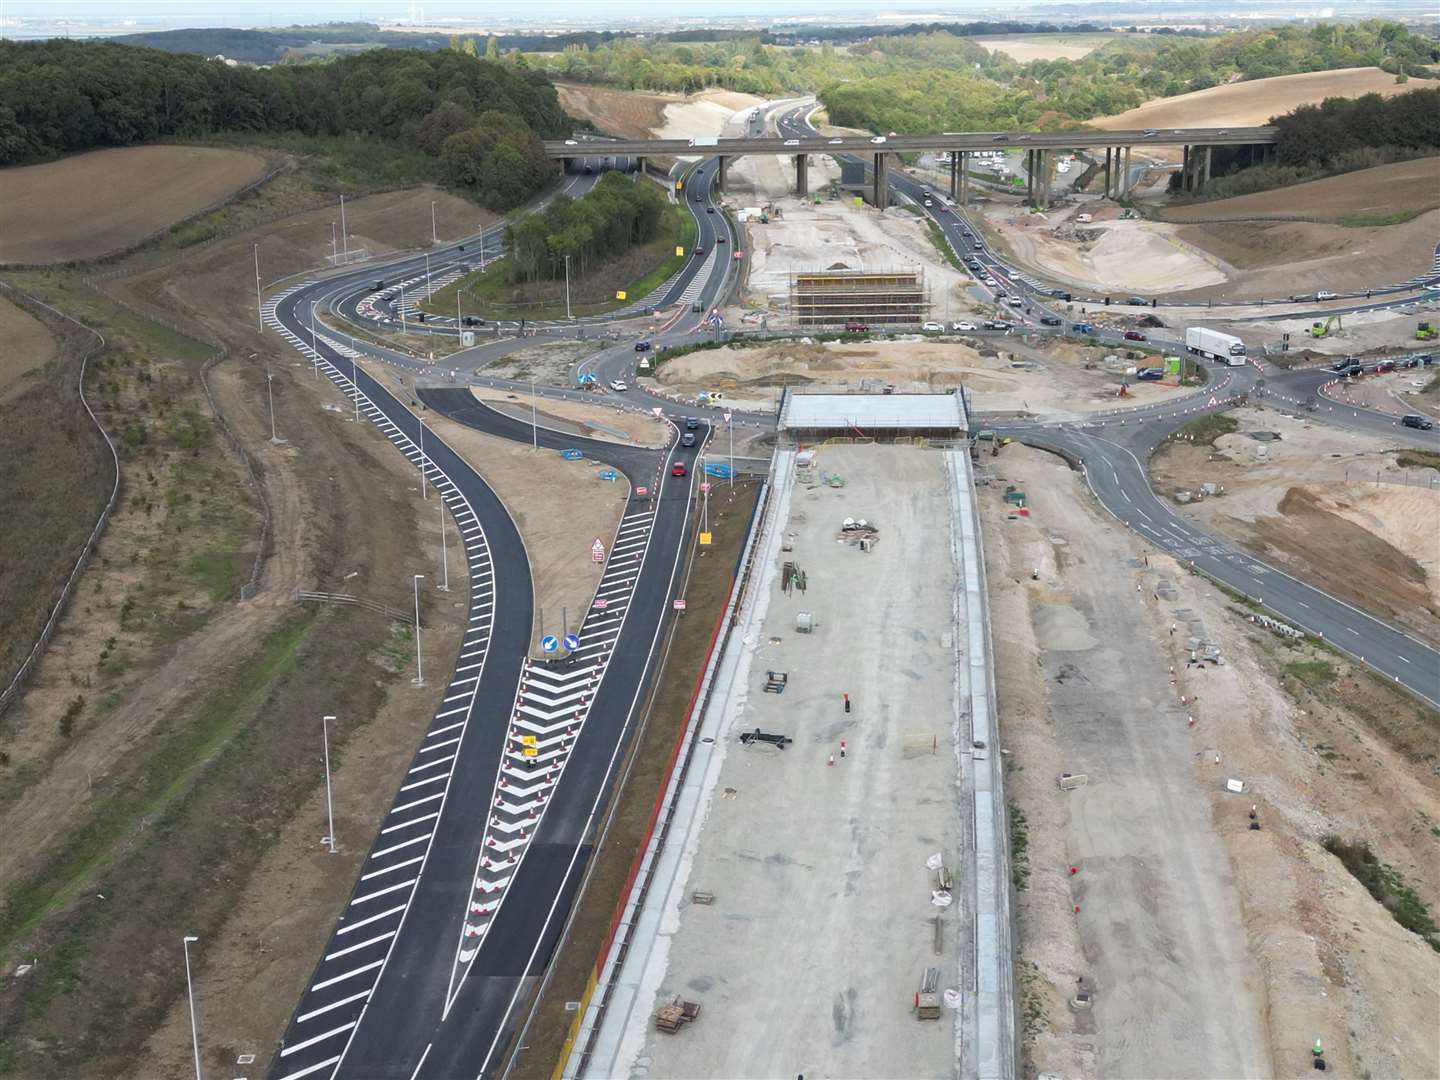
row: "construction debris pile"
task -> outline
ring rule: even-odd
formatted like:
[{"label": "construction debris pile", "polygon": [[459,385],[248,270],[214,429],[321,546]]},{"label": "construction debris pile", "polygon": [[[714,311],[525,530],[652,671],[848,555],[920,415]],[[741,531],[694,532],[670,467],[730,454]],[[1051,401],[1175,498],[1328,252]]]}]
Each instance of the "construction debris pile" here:
[{"label": "construction debris pile", "polygon": [[879,540],[879,529],[864,518],[857,519],[848,516],[843,519],[841,528],[836,537],[839,542],[856,546],[865,552],[869,552]]}]

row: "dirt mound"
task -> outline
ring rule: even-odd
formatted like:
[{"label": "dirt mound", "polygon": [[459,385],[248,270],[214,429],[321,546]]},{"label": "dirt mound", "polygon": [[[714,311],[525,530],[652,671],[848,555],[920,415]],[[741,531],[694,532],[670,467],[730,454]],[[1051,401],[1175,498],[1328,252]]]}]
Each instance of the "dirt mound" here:
[{"label": "dirt mound", "polygon": [[1356,97],[1373,92],[1386,97],[1411,90],[1440,86],[1440,80],[1411,79],[1407,84],[1396,84],[1394,76],[1372,66],[1299,74],[1229,84],[1168,98],[1156,99],[1122,113],[1089,121],[1089,125],[1106,130],[1200,126],[1263,126],[1271,118],[1305,104],[1317,103],[1328,97]]},{"label": "dirt mound", "polygon": [[1429,157],[1386,165],[1263,192],[1171,209],[1165,213],[1166,220],[1179,223],[1215,222],[1259,218],[1287,219],[1385,215],[1403,212],[1423,212],[1440,206],[1440,157]]},{"label": "dirt mound", "polygon": [[94,151],[47,164],[0,170],[0,263],[51,263],[94,258],[126,248],[217,203],[266,173],[266,160],[254,154],[229,149],[158,145]]},{"label": "dirt mound", "polygon": [[601,132],[625,138],[647,138],[663,124],[665,106],[684,99],[676,95],[625,91],[601,87],[556,82],[556,88],[561,106],[568,115],[591,122]]}]

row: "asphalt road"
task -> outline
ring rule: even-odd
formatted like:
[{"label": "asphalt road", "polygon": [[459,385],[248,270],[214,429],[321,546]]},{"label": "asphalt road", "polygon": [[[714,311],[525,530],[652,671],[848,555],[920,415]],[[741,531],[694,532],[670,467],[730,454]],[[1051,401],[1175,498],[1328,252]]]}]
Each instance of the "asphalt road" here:
[{"label": "asphalt road", "polygon": [[[610,790],[675,586],[697,473],[671,477],[674,461],[693,466],[697,450],[645,451],[541,431],[540,453],[572,449],[627,473],[634,490],[600,585],[609,603],[586,614],[574,653],[556,665],[528,663],[532,600],[528,564],[515,524],[481,478],[431,433],[424,441],[431,481],[448,495],[475,579],[469,627],[442,703],[387,816],[322,961],[295,1011],[271,1076],[444,1077],[485,1075],[510,1034],[518,1002],[547,962],[587,861],[595,814]],[[352,370],[344,340],[324,329],[310,337],[309,305],[344,291],[368,270],[293,289],[272,303],[277,329],[302,351],[313,344],[332,379],[347,386]],[[531,427],[481,405],[465,390],[423,390],[419,410],[433,408],[481,430],[529,443]],[[420,418],[364,372],[356,371],[369,416],[419,461]],[[530,779],[519,730],[537,714],[546,771],[539,780],[543,802],[511,802],[505,790],[521,790]],[[542,689],[583,677],[583,704],[550,715]]]}]

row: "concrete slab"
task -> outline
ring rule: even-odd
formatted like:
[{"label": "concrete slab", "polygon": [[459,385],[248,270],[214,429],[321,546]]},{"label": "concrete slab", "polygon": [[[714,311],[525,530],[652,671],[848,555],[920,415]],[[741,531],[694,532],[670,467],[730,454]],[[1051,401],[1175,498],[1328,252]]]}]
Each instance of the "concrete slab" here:
[{"label": "concrete slab", "polygon": [[[807,578],[805,592],[782,592],[780,575],[770,574],[764,624],[750,639],[749,690],[716,737],[726,745],[685,878],[659,928],[667,964],[650,997],[637,1003],[617,1075],[672,1077],[949,1076],[957,1074],[957,1010],[945,1009],[939,1022],[914,1019],[912,1000],[925,967],[940,968],[940,989],[965,987],[973,932],[965,912],[966,793],[957,794],[955,589],[951,494],[944,454],[905,447],[825,447],[816,465],[845,479],[844,488],[798,487],[791,492],[786,532],[794,535],[793,551],[768,555],[797,563]],[[654,1010],[677,995],[702,1004],[700,1017],[672,1036],[654,1030]],[[864,517],[880,528],[880,543],[868,554],[836,540],[841,518]],[[925,859],[939,851],[956,874],[956,900],[948,909],[932,904],[933,875]],[[786,749],[741,746],[738,734],[756,728],[794,738]],[[767,668],[789,673],[782,696],[759,692]],[[795,614],[812,612],[818,624],[812,634],[795,633]],[[689,902],[698,889],[715,895],[712,905]],[[942,953],[934,953],[938,915]]]}]

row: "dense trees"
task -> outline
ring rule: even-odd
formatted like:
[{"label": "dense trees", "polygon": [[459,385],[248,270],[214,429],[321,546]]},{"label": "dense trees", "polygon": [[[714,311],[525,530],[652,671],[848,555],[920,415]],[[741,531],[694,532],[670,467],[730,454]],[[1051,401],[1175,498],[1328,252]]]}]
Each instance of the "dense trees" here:
[{"label": "dense trees", "polygon": [[[200,138],[221,133],[359,135],[419,149],[441,160],[447,176],[493,208],[510,208],[539,188],[549,176],[538,139],[568,134],[569,127],[552,86],[540,73],[510,62],[485,61],[453,51],[376,50],[330,62],[265,69],[234,67],[197,57],[104,43],[57,40],[18,44],[0,41],[0,165],[38,161],[77,151],[166,139]],[[451,141],[469,132],[470,138],[451,150]]]},{"label": "dense trees", "polygon": [[1418,152],[1440,150],[1440,90],[1420,89],[1386,98],[1374,93],[1353,99],[1329,98],[1317,106],[1303,106],[1270,122],[1278,128],[1276,156],[1283,165],[1327,165],[1357,150],[1376,148],[1394,148],[1401,151]]},{"label": "dense trees", "polygon": [[593,189],[576,201],[559,195],[541,212],[515,214],[506,228],[514,281],[532,282],[564,275],[564,257],[571,256],[573,272],[583,276],[592,265],[656,238],[669,205],[665,196],[656,185],[635,182],[620,174],[610,172],[604,174]]}]

